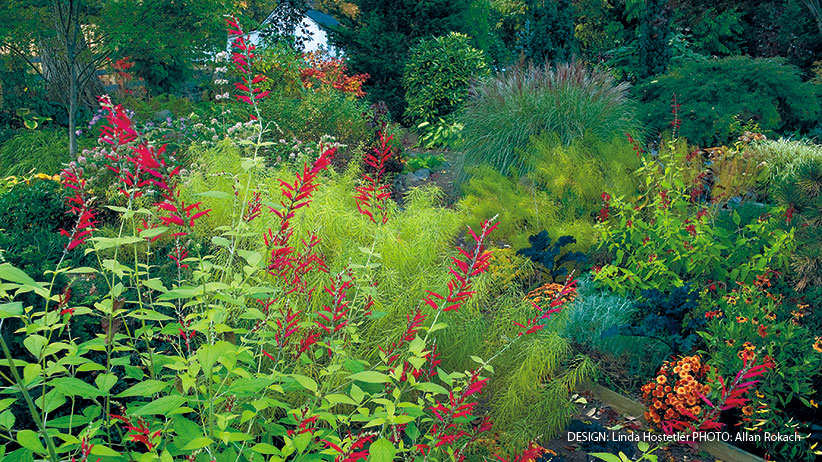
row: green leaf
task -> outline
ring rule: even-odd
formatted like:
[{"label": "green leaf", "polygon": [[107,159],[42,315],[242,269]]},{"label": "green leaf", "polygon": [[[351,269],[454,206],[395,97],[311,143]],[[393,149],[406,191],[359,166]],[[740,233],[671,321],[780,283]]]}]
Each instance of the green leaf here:
[{"label": "green leaf", "polygon": [[350,397],[346,395],[342,394],[330,394],[325,396],[328,401],[333,404],[344,404],[357,405],[357,403]]},{"label": "green leaf", "polygon": [[437,394],[447,394],[448,390],[441,386],[431,382],[423,382],[415,384],[415,388],[416,388],[426,392],[429,392]]},{"label": "green leaf", "polygon": [[165,396],[150,402],[136,410],[134,413],[135,416],[158,414],[167,414],[181,406],[186,401],[185,397],[177,395],[172,395],[168,396]]},{"label": "green leaf", "polygon": [[390,378],[388,375],[384,374],[374,371],[363,371],[350,375],[348,379],[360,381],[368,383],[386,383],[390,382]]},{"label": "green leaf", "polygon": [[223,247],[230,247],[231,243],[231,241],[230,240],[220,236],[213,236],[211,240],[211,242],[218,246]]},{"label": "green leaf", "polygon": [[4,318],[21,316],[23,313],[23,307],[22,302],[11,302],[7,303],[0,304],[0,319]]},{"label": "green leaf", "polygon": [[118,394],[115,396],[119,398],[126,397],[148,397],[158,393],[168,387],[168,384],[164,382],[156,380],[145,380],[147,381],[140,382]]},{"label": "green leaf", "polygon": [[45,395],[36,399],[35,404],[45,413],[50,413],[61,406],[66,403],[66,399],[64,395],[54,388]]},{"label": "green leaf", "polygon": [[617,456],[612,454],[606,453],[591,453],[588,455],[595,457],[596,457],[606,462],[622,462],[620,458]]},{"label": "green leaf", "polygon": [[316,393],[318,389],[317,383],[312,379],[306,376],[301,375],[297,374],[290,374],[300,385],[309,390]]},{"label": "green leaf", "polygon": [[46,450],[40,440],[38,434],[31,430],[22,430],[17,433],[17,441],[21,446],[34,452],[40,454],[46,454]]},{"label": "green leaf", "polygon": [[736,210],[734,210],[732,215],[732,219],[735,225],[739,226],[741,222],[741,218],[739,214]]},{"label": "green leaf", "polygon": [[48,341],[46,338],[40,335],[33,334],[26,337],[23,342],[25,347],[35,358],[39,359],[42,352]]},{"label": "green leaf", "polygon": [[390,441],[385,438],[381,438],[370,445],[370,454],[368,460],[370,462],[392,462],[396,453],[396,449]]},{"label": "green leaf", "polygon": [[152,238],[160,235],[167,231],[169,227],[162,226],[154,228],[150,228],[142,230],[139,234],[140,237],[146,239]]},{"label": "green leaf", "polygon": [[231,199],[234,195],[223,191],[212,190],[199,193],[195,196],[210,198],[221,199]]},{"label": "green leaf", "polygon": [[203,436],[204,437],[199,437],[192,440],[181,449],[187,451],[192,450],[201,449],[214,443],[210,438]]},{"label": "green leaf", "polygon": [[107,394],[96,387],[76,378],[70,377],[63,377],[54,380],[51,382],[54,387],[66,396],[81,396],[87,398],[93,398]]},{"label": "green leaf", "polygon": [[279,454],[281,453],[279,449],[272,445],[267,443],[259,443],[250,448],[253,451],[262,454]]},{"label": "green leaf", "polygon": [[108,457],[120,457],[121,455],[120,453],[104,445],[100,444],[94,444],[91,449],[90,453],[94,455]]},{"label": "green leaf", "polygon": [[107,373],[98,375],[95,379],[95,383],[99,389],[107,393],[116,384],[117,380],[117,376],[111,373]]}]

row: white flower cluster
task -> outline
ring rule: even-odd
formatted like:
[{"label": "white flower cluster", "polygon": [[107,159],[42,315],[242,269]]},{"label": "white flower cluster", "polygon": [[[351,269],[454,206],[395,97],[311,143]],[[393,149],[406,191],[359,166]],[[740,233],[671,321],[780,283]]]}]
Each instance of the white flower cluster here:
[{"label": "white flower cluster", "polygon": [[228,84],[228,80],[226,79],[215,79],[214,82],[217,85],[224,85]]},{"label": "white flower cluster", "polygon": [[228,99],[230,96],[228,92],[224,93],[215,95],[215,100],[219,100]]}]

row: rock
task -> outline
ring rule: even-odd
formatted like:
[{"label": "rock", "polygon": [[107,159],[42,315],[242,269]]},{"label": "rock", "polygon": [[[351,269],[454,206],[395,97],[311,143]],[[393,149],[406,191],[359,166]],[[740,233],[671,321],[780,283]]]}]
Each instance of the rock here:
[{"label": "rock", "polygon": [[156,120],[165,120],[168,118],[173,117],[173,115],[171,111],[167,109],[156,112],[155,111],[154,118]]},{"label": "rock", "polygon": [[405,188],[410,188],[418,186],[421,183],[422,179],[417,176],[417,175],[413,173],[408,174],[404,176],[404,181],[403,181]]},{"label": "rock", "polygon": [[440,164],[439,169],[443,170],[447,170],[451,168],[451,164],[447,161],[445,161]]},{"label": "rock", "polygon": [[427,180],[430,176],[431,172],[429,169],[423,168],[418,170],[417,170],[413,175],[422,181]]}]

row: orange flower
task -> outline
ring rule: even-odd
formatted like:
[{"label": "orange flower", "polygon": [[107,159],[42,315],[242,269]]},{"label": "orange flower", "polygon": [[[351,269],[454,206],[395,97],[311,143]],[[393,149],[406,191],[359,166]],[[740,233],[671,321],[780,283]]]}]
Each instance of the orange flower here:
[{"label": "orange flower", "polygon": [[663,385],[666,383],[667,379],[667,377],[663,375],[661,375],[656,378],[656,382],[661,385]]},{"label": "orange flower", "polygon": [[813,345],[813,349],[817,351],[818,352],[822,353],[822,338],[818,337],[815,338],[815,342]]},{"label": "orange flower", "polygon": [[744,406],[742,409],[742,411],[745,416],[749,416],[753,415],[754,411],[752,406],[748,405],[749,406]]},{"label": "orange flower", "polygon": [[737,316],[736,320],[737,320],[738,323],[744,323],[748,321],[748,320],[746,317],[742,316]]}]

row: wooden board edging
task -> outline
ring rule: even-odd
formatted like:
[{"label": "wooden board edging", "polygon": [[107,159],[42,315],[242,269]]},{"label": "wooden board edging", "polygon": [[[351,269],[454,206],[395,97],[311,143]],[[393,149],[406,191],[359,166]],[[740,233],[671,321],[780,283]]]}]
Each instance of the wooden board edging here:
[{"label": "wooden board edging", "polygon": [[[591,390],[596,398],[620,412],[628,415],[635,416],[644,421],[643,415],[646,409],[644,405],[598,384],[592,386]],[[764,459],[749,453],[741,449],[722,441],[707,441],[698,444],[699,449],[706,451],[712,456],[725,462],[765,462]]]}]

